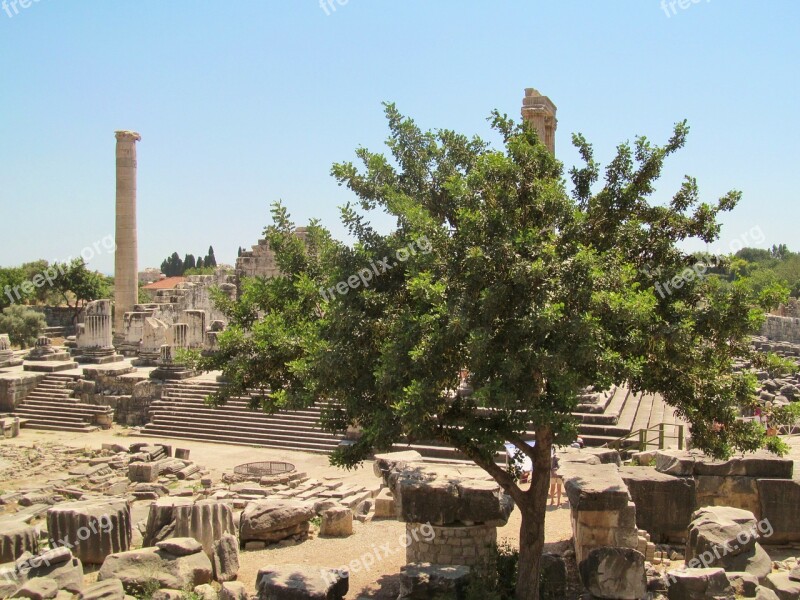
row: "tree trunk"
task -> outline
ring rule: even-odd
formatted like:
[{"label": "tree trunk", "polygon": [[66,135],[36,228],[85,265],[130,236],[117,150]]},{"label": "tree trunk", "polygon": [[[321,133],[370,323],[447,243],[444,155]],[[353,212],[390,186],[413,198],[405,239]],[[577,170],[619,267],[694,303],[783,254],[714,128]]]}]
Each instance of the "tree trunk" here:
[{"label": "tree trunk", "polygon": [[516,600],[539,600],[539,578],[540,560],[543,550],[545,538],[545,519],[549,492],[550,472],[550,449],[549,444],[543,444],[540,449],[541,453],[534,462],[530,489],[524,493],[524,501],[516,504],[521,513],[522,521],[520,532],[520,549],[516,587]]}]

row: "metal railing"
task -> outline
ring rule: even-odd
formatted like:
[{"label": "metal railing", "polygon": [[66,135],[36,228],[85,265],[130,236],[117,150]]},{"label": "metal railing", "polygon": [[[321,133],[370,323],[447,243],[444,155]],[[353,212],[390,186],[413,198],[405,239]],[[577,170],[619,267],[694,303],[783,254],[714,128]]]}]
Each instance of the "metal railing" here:
[{"label": "metal railing", "polygon": [[[662,450],[672,446],[667,445],[667,440],[677,440],[677,448],[682,451],[685,447],[685,426],[681,424],[666,423],[662,423],[643,429],[635,430],[620,438],[607,443],[603,446],[617,450],[638,448],[639,451],[645,451],[652,445]],[[674,433],[668,433],[666,428],[672,428]],[[656,434],[652,437],[649,435],[652,433]]]}]

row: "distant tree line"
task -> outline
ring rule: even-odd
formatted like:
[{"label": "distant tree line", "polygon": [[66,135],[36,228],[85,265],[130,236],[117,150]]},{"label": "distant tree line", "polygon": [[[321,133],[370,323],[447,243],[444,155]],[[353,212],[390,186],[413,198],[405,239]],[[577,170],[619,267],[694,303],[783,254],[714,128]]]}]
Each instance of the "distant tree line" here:
[{"label": "distant tree line", "polygon": [[[790,296],[796,298],[800,298],[800,253],[790,251],[786,244],[774,245],[770,249],[747,247],[743,248],[734,254],[726,257],[708,272],[716,274],[726,281],[733,282],[746,278],[750,281],[754,288],[758,290],[779,287],[788,289]],[[703,255],[697,257],[702,259]]]},{"label": "distant tree line", "polygon": [[216,268],[217,264],[214,252],[213,246],[209,246],[208,253],[206,256],[198,256],[197,258],[192,254],[186,254],[182,260],[179,254],[175,252],[161,263],[161,272],[168,277],[181,276],[195,274],[206,274],[213,273]]}]

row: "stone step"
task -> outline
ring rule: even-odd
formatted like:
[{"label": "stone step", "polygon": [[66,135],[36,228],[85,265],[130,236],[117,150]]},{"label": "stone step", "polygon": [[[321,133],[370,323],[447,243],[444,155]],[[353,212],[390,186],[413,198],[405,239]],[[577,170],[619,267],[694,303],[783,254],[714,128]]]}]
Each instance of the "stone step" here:
[{"label": "stone step", "polygon": [[90,433],[98,430],[98,427],[84,424],[79,426],[72,426],[67,423],[53,424],[43,423],[36,421],[30,421],[26,426],[27,429],[45,430],[54,431],[66,431],[75,432]]},{"label": "stone step", "polygon": [[280,428],[300,432],[306,432],[321,431],[318,421],[300,422],[284,415],[277,415],[270,417],[259,415],[232,415],[223,413],[208,415],[195,413],[191,414],[170,412],[159,410],[151,414],[151,421],[159,423],[168,421],[190,423],[208,426],[217,426],[221,424],[234,424],[244,427],[261,427]]},{"label": "stone step", "polygon": [[266,433],[263,437],[250,437],[244,438],[240,435],[225,435],[206,430],[199,434],[194,432],[158,425],[150,424],[139,434],[148,437],[183,439],[196,441],[213,442],[236,445],[286,449],[319,453],[331,453],[338,445],[338,440],[327,443],[318,443],[295,438],[291,440],[274,439]]},{"label": "stone step", "polygon": [[58,409],[35,406],[28,406],[27,403],[17,408],[16,414],[35,415],[42,418],[47,417],[58,421],[67,419],[86,420],[91,420],[95,415],[110,414],[110,411],[94,411],[78,408],[70,408],[67,412],[63,409]]},{"label": "stone step", "polygon": [[54,420],[60,423],[67,423],[88,425],[87,421],[79,415],[75,416],[71,415],[67,416],[63,414],[33,410],[21,406],[14,414],[18,416],[28,418],[33,422],[50,423]]},{"label": "stone step", "polygon": [[338,444],[339,438],[321,430],[312,430],[298,431],[272,425],[268,428],[253,422],[237,422],[225,423],[221,422],[211,423],[196,422],[190,419],[181,420],[175,419],[159,419],[146,425],[143,430],[146,435],[152,427],[166,427],[199,434],[208,431],[223,433],[237,434],[243,437],[258,437],[266,435],[275,438],[290,441],[300,438],[326,442],[335,440]]},{"label": "stone step", "polygon": [[[261,411],[245,408],[237,409],[201,407],[192,407],[189,409],[186,407],[154,402],[150,407],[149,412],[153,419],[157,414],[164,415],[188,415],[208,418],[212,419],[224,417],[231,417],[275,419],[275,418],[284,419],[289,418],[298,423],[314,424],[318,422],[320,417],[320,413],[312,414],[296,414],[293,412],[280,412],[273,415],[269,415]],[[277,418],[276,415],[282,415]]]}]

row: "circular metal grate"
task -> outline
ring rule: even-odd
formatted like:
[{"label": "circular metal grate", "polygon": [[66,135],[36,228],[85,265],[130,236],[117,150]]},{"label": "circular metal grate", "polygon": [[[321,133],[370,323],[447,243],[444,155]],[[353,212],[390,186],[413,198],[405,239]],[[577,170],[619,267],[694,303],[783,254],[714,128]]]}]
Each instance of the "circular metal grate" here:
[{"label": "circular metal grate", "polygon": [[272,475],[278,475],[288,473],[295,470],[295,466],[289,462],[271,461],[266,461],[262,462],[256,462],[239,465],[234,468],[234,474],[249,477],[260,477]]}]

